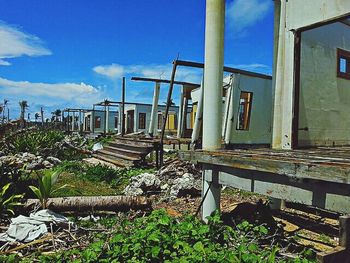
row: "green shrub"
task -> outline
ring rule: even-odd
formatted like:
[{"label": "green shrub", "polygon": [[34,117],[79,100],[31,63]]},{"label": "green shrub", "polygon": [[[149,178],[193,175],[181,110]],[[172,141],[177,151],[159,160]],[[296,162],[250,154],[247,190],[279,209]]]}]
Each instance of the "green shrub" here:
[{"label": "green shrub", "polygon": [[16,195],[12,194],[12,195],[8,193],[9,188],[10,190],[11,183],[8,183],[1,188],[0,193],[0,215],[1,217],[15,214],[14,209],[15,207],[23,205],[18,201],[22,198],[23,198],[23,194],[18,194]]},{"label": "green shrub", "polygon": [[41,154],[44,149],[55,149],[55,144],[63,140],[65,136],[63,132],[54,130],[49,130],[47,131],[32,131],[16,135],[11,142],[11,148],[14,153],[24,152],[28,152],[34,154]]},{"label": "green shrub", "polygon": [[302,256],[294,260],[289,260],[278,258],[279,247],[275,246],[262,246],[258,244],[261,239],[266,239],[271,233],[262,225],[252,225],[245,221],[234,229],[223,224],[218,213],[209,218],[208,224],[204,224],[194,216],[187,216],[181,219],[173,218],[168,215],[165,210],[155,210],[148,216],[136,219],[132,222],[128,221],[123,221],[114,234],[110,236],[99,234],[95,237],[95,241],[83,250],[74,249],[52,256],[40,256],[40,262],[190,262],[223,262],[246,263],[257,263],[288,262],[303,263],[312,262]]}]

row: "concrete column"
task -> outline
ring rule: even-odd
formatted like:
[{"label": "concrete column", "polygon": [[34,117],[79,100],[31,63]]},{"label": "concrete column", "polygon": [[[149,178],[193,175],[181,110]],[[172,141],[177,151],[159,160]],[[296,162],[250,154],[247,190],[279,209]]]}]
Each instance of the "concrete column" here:
[{"label": "concrete column", "polygon": [[122,119],[122,115],[121,104],[119,104],[118,107],[118,134],[121,134],[122,124],[121,125]]},{"label": "concrete column", "polygon": [[93,104],[93,109],[91,115],[91,130],[93,134],[95,131],[95,107]]},{"label": "concrete column", "polygon": [[280,19],[278,28],[275,26],[275,34],[278,33],[278,37],[275,37],[275,45],[278,45],[274,51],[277,55],[274,62],[275,62],[274,71],[275,69],[274,88],[273,130],[272,137],[272,148],[277,149],[292,149],[292,127],[294,91],[294,75],[289,72],[294,72],[294,34],[286,29],[286,1],[284,0],[279,1],[275,1],[276,7],[276,13],[280,7],[279,15]]},{"label": "concrete column", "polygon": [[160,83],[158,82],[154,83],[156,84],[154,88],[154,92],[152,105],[151,116],[149,127],[149,132],[148,130],[149,135],[153,136],[157,134],[156,124],[158,108],[159,99],[160,89]]},{"label": "concrete column", "polygon": [[232,81],[233,76],[231,74],[230,82],[228,87],[226,91],[225,104],[225,108],[223,117],[222,130],[222,138],[225,138],[226,130],[227,127],[228,113],[230,102],[232,89],[232,85],[233,79]]},{"label": "concrete column", "polygon": [[[206,0],[206,17],[205,40],[205,60],[204,71],[203,124],[203,150],[215,150],[221,148],[222,111],[222,91],[223,75],[224,41],[225,7],[225,0]],[[203,180],[203,195],[208,188],[208,193],[203,203],[202,214],[202,219],[204,219],[208,216],[215,210],[220,208],[220,186],[217,181],[212,183],[210,187],[209,187],[207,175],[209,176],[213,175],[214,171],[205,170]],[[215,173],[215,177],[217,177],[218,173]]]},{"label": "concrete column", "polygon": [[182,131],[181,131],[183,119],[183,111],[184,103],[183,105],[184,99],[184,88],[182,85],[181,92],[179,103],[178,121],[177,130],[177,138],[181,138],[181,135]]},{"label": "concrete column", "polygon": [[75,129],[75,112],[72,112],[72,129],[71,127],[72,131],[72,133]]},{"label": "concrete column", "polygon": [[225,144],[229,144],[231,139],[232,133],[233,128],[234,130],[234,117],[235,119],[234,112],[234,96],[235,92],[239,87],[240,78],[240,74],[236,74],[234,78],[231,86],[230,97],[230,101],[228,109],[228,115],[226,128],[225,137]]},{"label": "concrete column", "polygon": [[106,123],[105,122],[106,133],[110,132],[109,131],[109,106],[107,106],[106,109],[106,121],[105,119]]},{"label": "concrete column", "polygon": [[194,125],[192,133],[191,142],[192,149],[194,149],[196,145],[195,145],[199,137],[202,122],[203,108],[203,80],[201,84],[199,98],[197,106],[197,112],[196,112]]},{"label": "concrete column", "polygon": [[207,222],[206,217],[211,215],[214,210],[220,209],[221,188],[218,182],[219,177],[219,173],[211,168],[207,168],[203,166],[202,194],[202,198],[205,198],[204,201],[202,209],[202,219]]},{"label": "concrete column", "polygon": [[187,115],[188,101],[187,97],[184,97],[183,101],[183,105],[182,118],[180,130],[180,137],[177,138],[180,138],[184,136],[185,127],[186,129]]}]

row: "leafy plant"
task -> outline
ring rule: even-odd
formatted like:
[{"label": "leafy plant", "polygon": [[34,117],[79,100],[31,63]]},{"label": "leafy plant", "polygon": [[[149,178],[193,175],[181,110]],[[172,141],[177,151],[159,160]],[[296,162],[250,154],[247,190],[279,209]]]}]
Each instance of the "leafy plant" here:
[{"label": "leafy plant", "polygon": [[47,173],[46,172],[43,176],[39,176],[38,181],[38,187],[30,185],[29,187],[37,197],[39,199],[43,209],[47,209],[47,204],[49,199],[56,191],[64,189],[68,187],[68,185],[66,184],[54,189],[54,186],[57,181],[58,177],[61,172],[59,171],[51,171]]},{"label": "leafy plant", "polygon": [[11,185],[11,183],[8,183],[2,187],[0,193],[0,202],[1,216],[9,215],[13,215],[15,214],[13,209],[17,206],[21,206],[22,205],[19,201],[22,197],[23,199],[23,194],[12,195],[8,196],[8,193],[7,193]]},{"label": "leafy plant", "polygon": [[14,153],[25,152],[29,152],[35,154],[40,154],[46,149],[54,149],[57,142],[62,141],[65,136],[63,132],[54,130],[50,130],[46,131],[32,131],[20,134],[14,137],[11,143],[11,148]]}]

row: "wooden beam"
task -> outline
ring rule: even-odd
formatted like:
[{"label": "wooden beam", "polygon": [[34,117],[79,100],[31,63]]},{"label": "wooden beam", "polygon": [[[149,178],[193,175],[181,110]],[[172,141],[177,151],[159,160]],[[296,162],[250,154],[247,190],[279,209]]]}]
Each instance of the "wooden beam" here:
[{"label": "wooden beam", "polygon": [[[272,79],[272,76],[264,74],[258,73],[253,72],[239,69],[230,67],[224,66],[223,70],[226,72],[240,74],[248,76],[261,78],[268,79]],[[204,63],[195,62],[189,61],[178,60],[177,62],[178,66],[182,66],[198,68],[204,68]]]},{"label": "wooden beam", "polygon": [[[151,78],[139,77],[132,77],[131,80],[138,81],[156,82],[159,83],[166,83],[170,84],[171,81],[170,80],[162,79]],[[193,86],[193,88],[201,87],[200,86],[200,84],[187,82],[179,81],[175,81],[172,83],[179,85],[189,86]]]}]

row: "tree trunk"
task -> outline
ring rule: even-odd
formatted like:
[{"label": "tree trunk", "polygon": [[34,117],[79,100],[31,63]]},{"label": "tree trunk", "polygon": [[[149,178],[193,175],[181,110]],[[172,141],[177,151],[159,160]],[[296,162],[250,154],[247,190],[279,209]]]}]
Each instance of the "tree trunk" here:
[{"label": "tree trunk", "polygon": [[[81,212],[94,211],[126,211],[132,209],[143,209],[151,207],[150,200],[144,197],[118,196],[79,196],[75,197],[49,198],[47,205],[48,209],[58,212],[69,211],[77,211]],[[40,206],[40,201],[37,199],[28,199],[24,205],[24,209],[28,211],[33,210],[33,208]]]}]

